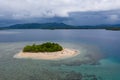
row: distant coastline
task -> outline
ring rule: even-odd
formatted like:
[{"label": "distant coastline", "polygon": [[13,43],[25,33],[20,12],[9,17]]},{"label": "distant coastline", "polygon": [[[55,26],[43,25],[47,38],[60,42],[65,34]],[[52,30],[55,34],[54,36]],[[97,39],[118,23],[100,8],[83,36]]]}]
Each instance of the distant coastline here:
[{"label": "distant coastline", "polygon": [[117,25],[102,25],[88,26],[90,25],[82,26],[77,26],[69,25],[62,23],[27,23],[25,24],[17,24],[9,26],[4,27],[0,27],[0,30],[14,29],[52,29],[50,30],[59,29],[99,29],[112,30],[116,30],[116,31],[120,30],[120,25],[119,24]]}]

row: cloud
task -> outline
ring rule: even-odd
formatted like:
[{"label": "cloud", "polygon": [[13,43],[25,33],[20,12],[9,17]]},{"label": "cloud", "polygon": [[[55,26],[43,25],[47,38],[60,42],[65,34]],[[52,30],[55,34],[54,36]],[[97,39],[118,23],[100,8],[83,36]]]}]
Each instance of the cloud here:
[{"label": "cloud", "polygon": [[109,11],[95,11],[81,12],[73,12],[69,14],[69,19],[68,19],[65,21],[64,22],[68,24],[75,25],[94,25],[109,24],[119,24],[120,20],[120,10],[113,10]]},{"label": "cloud", "polygon": [[[120,0],[0,0],[0,17],[2,18],[21,19],[38,18],[44,18],[61,17],[69,17],[71,12],[81,12],[98,11],[104,11],[115,10],[119,10],[120,8]],[[115,18],[115,16],[111,16],[111,18]]]},{"label": "cloud", "polygon": [[117,15],[110,15],[108,19],[112,21],[116,21],[119,20],[119,16]]}]

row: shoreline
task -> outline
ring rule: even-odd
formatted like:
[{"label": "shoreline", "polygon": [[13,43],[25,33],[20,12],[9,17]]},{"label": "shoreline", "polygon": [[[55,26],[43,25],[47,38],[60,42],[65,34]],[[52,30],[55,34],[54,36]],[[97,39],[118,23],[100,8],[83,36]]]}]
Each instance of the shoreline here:
[{"label": "shoreline", "polygon": [[41,52],[35,53],[25,52],[21,51],[13,56],[14,58],[23,59],[23,58],[26,59],[35,59],[48,60],[56,60],[70,58],[76,56],[80,53],[78,50],[70,49],[65,48],[61,51],[55,52]]}]

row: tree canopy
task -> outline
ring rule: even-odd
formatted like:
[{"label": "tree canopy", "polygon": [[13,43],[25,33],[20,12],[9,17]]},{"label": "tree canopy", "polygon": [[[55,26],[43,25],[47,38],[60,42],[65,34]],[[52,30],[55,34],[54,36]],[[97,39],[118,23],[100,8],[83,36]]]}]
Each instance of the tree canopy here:
[{"label": "tree canopy", "polygon": [[29,45],[25,46],[23,50],[23,52],[54,52],[63,50],[62,46],[57,43],[55,43],[47,42],[42,44],[36,45],[37,44]]}]

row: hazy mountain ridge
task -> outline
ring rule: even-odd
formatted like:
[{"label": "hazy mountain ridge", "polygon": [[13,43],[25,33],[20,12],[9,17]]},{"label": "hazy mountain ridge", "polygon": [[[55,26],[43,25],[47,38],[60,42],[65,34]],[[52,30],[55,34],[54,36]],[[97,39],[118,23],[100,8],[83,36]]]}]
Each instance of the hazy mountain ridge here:
[{"label": "hazy mountain ridge", "polygon": [[28,23],[24,24],[16,24],[11,26],[5,27],[1,27],[0,29],[101,29],[114,30],[120,30],[120,24],[112,25],[103,25],[89,26],[75,26],[69,25],[62,23]]}]

